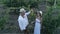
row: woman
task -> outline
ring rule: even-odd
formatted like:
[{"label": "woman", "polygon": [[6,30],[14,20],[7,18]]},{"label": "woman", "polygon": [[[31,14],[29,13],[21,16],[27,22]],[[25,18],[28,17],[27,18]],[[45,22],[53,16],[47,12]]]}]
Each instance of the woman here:
[{"label": "woman", "polygon": [[36,19],[35,23],[34,34],[40,34],[41,26],[42,15],[42,11],[38,12],[36,14]]}]

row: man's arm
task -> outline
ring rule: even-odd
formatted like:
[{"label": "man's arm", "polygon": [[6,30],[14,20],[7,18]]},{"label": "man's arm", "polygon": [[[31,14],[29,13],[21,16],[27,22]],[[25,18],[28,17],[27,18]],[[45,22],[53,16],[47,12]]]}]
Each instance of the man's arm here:
[{"label": "man's arm", "polygon": [[28,15],[32,12],[30,11],[24,14]]},{"label": "man's arm", "polygon": [[33,10],[32,8],[29,12],[28,12],[24,14],[29,15]]}]

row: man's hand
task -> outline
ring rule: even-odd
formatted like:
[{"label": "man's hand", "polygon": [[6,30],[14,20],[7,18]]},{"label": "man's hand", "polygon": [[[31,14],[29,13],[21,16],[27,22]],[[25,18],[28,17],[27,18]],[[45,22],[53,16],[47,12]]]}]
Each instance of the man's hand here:
[{"label": "man's hand", "polygon": [[33,12],[33,9],[29,10],[32,12]]}]

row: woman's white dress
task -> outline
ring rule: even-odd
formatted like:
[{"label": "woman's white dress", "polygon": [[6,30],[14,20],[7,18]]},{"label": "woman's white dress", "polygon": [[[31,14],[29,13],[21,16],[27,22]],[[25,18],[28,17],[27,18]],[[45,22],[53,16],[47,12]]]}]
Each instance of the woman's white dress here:
[{"label": "woman's white dress", "polygon": [[41,24],[40,25],[40,20],[36,18],[35,26],[34,30],[34,34],[40,34]]}]

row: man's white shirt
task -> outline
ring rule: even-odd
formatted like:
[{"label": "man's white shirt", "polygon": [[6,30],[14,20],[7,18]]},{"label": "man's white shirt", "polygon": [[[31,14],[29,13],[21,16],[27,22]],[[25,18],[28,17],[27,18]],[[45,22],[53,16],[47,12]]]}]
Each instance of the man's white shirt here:
[{"label": "man's white shirt", "polygon": [[18,20],[19,26],[21,30],[25,30],[28,24],[29,24],[28,21],[27,15],[31,14],[29,13],[31,12],[27,12],[26,14],[25,12],[24,18],[20,15],[18,18]]}]

